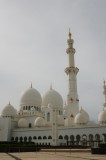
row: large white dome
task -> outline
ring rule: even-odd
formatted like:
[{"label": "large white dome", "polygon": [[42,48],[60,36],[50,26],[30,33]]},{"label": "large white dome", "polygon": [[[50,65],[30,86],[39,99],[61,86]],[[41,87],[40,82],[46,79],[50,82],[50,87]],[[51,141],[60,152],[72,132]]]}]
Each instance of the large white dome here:
[{"label": "large white dome", "polygon": [[20,102],[20,106],[41,106],[42,100],[40,93],[36,90],[37,89],[32,88],[32,86],[24,92],[21,97]]},{"label": "large white dome", "polygon": [[18,123],[18,127],[21,128],[27,128],[28,127],[28,123],[26,119],[24,118],[20,118],[22,119],[19,119]]},{"label": "large white dome", "polygon": [[17,111],[10,103],[9,101],[9,104],[6,105],[2,111],[2,116],[5,116],[12,117],[16,116],[17,112]]},{"label": "large white dome", "polygon": [[101,124],[106,124],[106,110],[102,109],[104,110],[100,112],[98,116],[98,122]]},{"label": "large white dome", "polygon": [[53,107],[63,108],[63,101],[62,97],[58,92],[53,89],[52,88],[51,86],[50,88],[44,95],[42,99],[42,105],[43,107],[47,107],[49,105],[47,104],[52,104]]},{"label": "large white dome", "polygon": [[79,112],[75,117],[75,121],[74,119],[75,124],[80,124],[78,125],[87,124],[89,121],[89,117],[88,113],[81,108]]},{"label": "large white dome", "polygon": [[41,127],[45,126],[45,121],[42,117],[38,117],[35,119],[34,126],[37,127]]}]

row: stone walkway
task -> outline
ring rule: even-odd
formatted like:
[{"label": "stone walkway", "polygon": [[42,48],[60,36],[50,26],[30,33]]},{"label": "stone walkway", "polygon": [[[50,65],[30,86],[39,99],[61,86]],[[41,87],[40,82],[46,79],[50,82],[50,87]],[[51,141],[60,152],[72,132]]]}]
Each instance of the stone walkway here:
[{"label": "stone walkway", "polygon": [[4,153],[0,153],[0,160],[106,160],[106,155],[92,155],[91,153],[85,152],[72,152],[74,153],[68,152],[34,152],[36,153],[29,152],[25,153],[26,152],[22,153],[10,153],[8,154]]}]

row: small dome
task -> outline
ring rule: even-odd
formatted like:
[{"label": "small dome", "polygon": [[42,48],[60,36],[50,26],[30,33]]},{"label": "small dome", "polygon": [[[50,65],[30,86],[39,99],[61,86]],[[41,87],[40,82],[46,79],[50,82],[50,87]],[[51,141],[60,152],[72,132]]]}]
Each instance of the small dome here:
[{"label": "small dome", "polygon": [[49,105],[47,104],[52,104],[53,107],[63,108],[63,100],[60,94],[56,91],[51,88],[53,87],[50,87],[50,88],[44,95],[42,99],[42,106],[44,106],[44,107]]},{"label": "small dome", "polygon": [[34,126],[37,127],[41,127],[45,126],[45,122],[44,118],[40,117],[38,117],[35,119]]},{"label": "small dome", "polygon": [[12,117],[16,116],[17,112],[17,111],[10,103],[9,101],[9,104],[6,105],[2,111],[2,116],[5,116]]},{"label": "small dome", "polygon": [[75,121],[74,119],[75,124],[80,124],[78,125],[87,124],[89,121],[89,117],[88,113],[81,108],[79,112],[75,117]]},{"label": "small dome", "polygon": [[98,116],[98,122],[101,124],[106,124],[106,110],[102,109],[104,110],[100,112]]},{"label": "small dome", "polygon": [[20,118],[22,119],[19,119],[18,123],[18,127],[21,128],[27,128],[28,127],[28,123],[26,119],[24,118]]},{"label": "small dome", "polygon": [[63,126],[64,124],[64,119],[63,115],[58,115],[58,124],[59,126]]},{"label": "small dome", "polygon": [[41,106],[42,100],[40,93],[36,90],[37,89],[32,88],[32,86],[24,92],[21,97],[20,102],[20,106]]}]

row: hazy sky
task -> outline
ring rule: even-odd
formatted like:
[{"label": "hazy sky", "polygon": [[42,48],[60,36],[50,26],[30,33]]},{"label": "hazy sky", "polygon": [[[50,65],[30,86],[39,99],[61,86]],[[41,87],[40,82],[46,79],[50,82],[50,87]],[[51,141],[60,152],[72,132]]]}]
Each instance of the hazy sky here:
[{"label": "hazy sky", "polygon": [[64,70],[68,65],[68,58],[66,52],[69,26],[71,30],[72,36],[74,40],[74,48],[76,49],[75,60],[76,65],[79,69],[78,78],[78,93],[80,101],[80,105],[88,112],[93,119],[96,119],[99,112],[102,110],[104,101],[103,90],[103,79],[106,79],[106,0],[0,0],[0,111],[7,104],[9,100],[14,107],[19,108],[19,104],[21,92],[25,91],[29,87],[31,82],[33,83],[33,87],[37,89],[42,95],[49,87],[52,82],[52,84],[54,89],[58,91],[62,96],[64,101],[66,100],[68,89],[68,78],[64,71]]}]

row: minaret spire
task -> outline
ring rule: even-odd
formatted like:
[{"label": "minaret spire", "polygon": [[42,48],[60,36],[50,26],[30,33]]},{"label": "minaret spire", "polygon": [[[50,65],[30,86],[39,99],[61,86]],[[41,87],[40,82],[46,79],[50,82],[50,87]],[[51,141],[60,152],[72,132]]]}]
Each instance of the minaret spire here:
[{"label": "minaret spire", "polygon": [[76,114],[78,113],[79,109],[79,101],[77,91],[77,74],[79,70],[76,66],[75,68],[75,62],[74,58],[75,50],[73,47],[73,43],[74,43],[73,39],[71,37],[71,33],[69,28],[69,33],[68,37],[69,36],[67,41],[68,47],[66,50],[66,52],[68,56],[68,66],[65,70],[66,74],[67,74],[69,78],[68,82],[69,80],[68,92],[67,99],[67,103],[70,109],[71,114],[70,112],[69,114],[77,115]]}]

